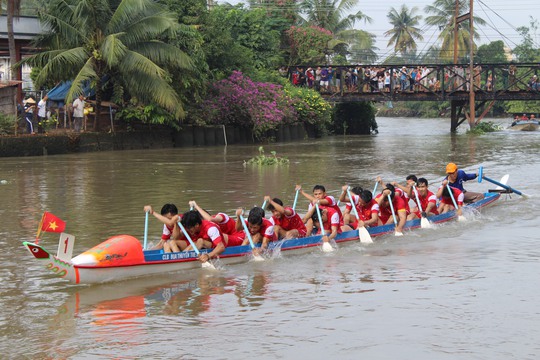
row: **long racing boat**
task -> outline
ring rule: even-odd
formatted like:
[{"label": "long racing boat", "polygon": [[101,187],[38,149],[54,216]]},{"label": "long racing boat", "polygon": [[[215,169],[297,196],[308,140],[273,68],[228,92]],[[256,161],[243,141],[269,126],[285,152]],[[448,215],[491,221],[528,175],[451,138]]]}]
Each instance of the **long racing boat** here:
[{"label": "long racing boat", "polygon": [[[122,235],[114,236],[94,247],[72,258],[69,248],[73,248],[74,237],[62,232],[57,255],[53,254],[37,243],[25,242],[23,244],[37,260],[43,263],[47,270],[68,281],[75,284],[83,284],[102,283],[143,276],[201,268],[201,263],[198,259],[196,252],[192,251],[165,253],[161,250],[144,250],[139,239],[129,235]],[[301,253],[321,248],[321,235],[270,242],[268,252]],[[247,245],[228,247],[219,257],[219,261],[222,265],[246,262],[252,258],[252,248]],[[498,190],[491,190],[485,193],[484,199],[464,206],[465,213],[483,208],[497,201],[503,192],[510,193],[513,188]],[[359,242],[359,232],[355,230],[339,233],[335,239],[336,244]],[[367,229],[371,237],[378,237],[395,232],[394,224],[372,227]],[[458,218],[455,210],[446,213],[434,216],[428,218],[431,223],[438,224],[447,222]],[[408,220],[403,230],[410,231],[421,227],[421,219]],[[199,252],[204,254],[207,250],[203,249]]]}]

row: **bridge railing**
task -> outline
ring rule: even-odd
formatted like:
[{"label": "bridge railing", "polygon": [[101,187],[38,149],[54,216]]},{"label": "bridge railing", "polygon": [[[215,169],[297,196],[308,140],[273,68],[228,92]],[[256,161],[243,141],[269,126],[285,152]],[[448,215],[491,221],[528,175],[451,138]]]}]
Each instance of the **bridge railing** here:
[{"label": "bridge railing", "polygon": [[324,95],[341,96],[352,95],[370,97],[376,94],[378,99],[388,99],[405,98],[410,94],[418,94],[427,100],[446,100],[461,96],[469,92],[471,85],[475,92],[483,94],[487,97],[491,97],[518,92],[540,92],[540,64],[536,63],[517,64],[511,63],[507,64],[475,64],[472,70],[472,83],[469,64],[433,65],[341,65],[336,67],[323,65],[309,66],[294,66],[283,72],[295,86],[303,86],[315,89]]}]

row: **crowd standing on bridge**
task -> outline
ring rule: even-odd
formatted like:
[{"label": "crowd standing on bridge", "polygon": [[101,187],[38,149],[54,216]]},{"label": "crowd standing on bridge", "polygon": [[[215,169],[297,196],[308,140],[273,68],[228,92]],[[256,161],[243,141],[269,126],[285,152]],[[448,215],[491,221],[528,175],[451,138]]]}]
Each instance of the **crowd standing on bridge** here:
[{"label": "crowd standing on bridge", "polygon": [[[358,65],[354,66],[331,66],[303,67],[299,66],[292,69],[280,68],[281,76],[288,76],[294,86],[304,86],[325,93],[351,92],[366,93],[387,93],[391,92],[400,93],[440,92],[443,88],[445,92],[462,91],[466,92],[470,91],[471,81],[471,72],[469,66],[457,65],[449,65],[444,67],[444,74],[435,68],[423,65],[399,68],[386,66],[369,66]],[[521,90],[540,91],[540,81],[534,73],[528,81],[517,79],[517,67],[512,64],[508,67],[500,68],[499,72],[501,79],[497,79],[497,74],[493,68],[486,67],[484,70],[480,64],[475,64],[472,73],[472,83],[475,91],[483,91],[490,92],[495,91],[495,85],[497,81],[501,80],[502,90],[515,91]]]},{"label": "crowd standing on bridge", "polygon": [[[179,252],[205,248],[211,251],[200,255],[200,261],[205,262],[223,252],[226,247],[253,244],[261,244],[260,248],[254,247],[253,252],[258,256],[272,241],[316,235],[322,235],[322,243],[329,243],[341,232],[368,227],[395,224],[396,234],[401,234],[407,220],[428,217],[454,210],[460,215],[463,204],[483,200],[484,194],[467,191],[463,188],[463,182],[477,178],[478,174],[464,172],[453,163],[449,163],[446,168],[447,175],[435,193],[429,190],[427,179],[413,175],[407,176],[403,184],[396,182],[385,183],[378,176],[375,188],[372,192],[359,186],[351,187],[343,184],[338,201],[326,192],[324,185],[315,185],[311,193],[305,192],[300,184],[295,186],[296,196],[293,206],[286,206],[280,199],[265,195],[262,207],[253,207],[245,220],[243,216],[244,212],[242,208],[237,209],[235,221],[222,211],[212,216],[192,200],[188,203],[190,210],[180,215],[175,204],[165,204],[159,214],[149,205],[144,206],[144,211],[151,214],[163,224],[163,231],[160,241],[153,249],[162,249],[166,252]],[[298,194],[302,194],[309,202],[306,213],[302,218],[295,210]],[[266,218],[265,209],[271,210],[271,218]],[[376,194],[377,185],[381,185],[380,192]],[[340,206],[340,201],[344,207],[344,212]]]}]

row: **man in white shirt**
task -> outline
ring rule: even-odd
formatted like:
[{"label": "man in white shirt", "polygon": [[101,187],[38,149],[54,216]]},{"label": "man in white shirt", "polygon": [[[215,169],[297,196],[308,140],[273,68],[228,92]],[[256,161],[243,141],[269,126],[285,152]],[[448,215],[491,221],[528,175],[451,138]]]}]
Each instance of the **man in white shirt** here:
[{"label": "man in white shirt", "polygon": [[38,109],[38,133],[44,133],[43,128],[41,124],[43,124],[46,119],[46,106],[48,98],[48,95],[45,95],[38,103],[37,107]]},{"label": "man in white shirt", "polygon": [[84,115],[84,107],[85,103],[84,100],[84,96],[81,94],[73,103],[73,109],[74,125],[74,129],[77,133],[81,131],[82,123]]}]

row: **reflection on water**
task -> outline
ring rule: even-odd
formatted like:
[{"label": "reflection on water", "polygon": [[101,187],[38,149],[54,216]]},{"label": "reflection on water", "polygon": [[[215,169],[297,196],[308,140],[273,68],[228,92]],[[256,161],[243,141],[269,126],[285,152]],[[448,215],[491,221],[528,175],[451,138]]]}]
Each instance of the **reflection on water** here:
[{"label": "reflection on water", "polygon": [[[273,168],[244,167],[242,162],[258,154],[257,146],[244,146],[115,152],[0,160],[0,204],[1,286],[0,353],[6,358],[114,358],[211,359],[294,358],[352,358],[479,359],[535,358],[540,355],[537,305],[535,300],[540,296],[540,281],[536,275],[540,255],[538,229],[540,162],[535,154],[540,150],[540,132],[524,134],[503,132],[478,136],[450,135],[448,120],[380,119],[378,136],[350,136],[265,145],[266,152],[273,151],[290,159],[290,165]],[[173,201],[183,212],[192,198],[208,210],[234,213],[235,208],[261,205],[264,195],[276,196],[291,205],[297,182],[309,190],[315,184],[324,184],[330,194],[337,195],[343,183],[373,188],[375,177],[399,181],[411,172],[429,179],[433,191],[443,177],[445,165],[451,160],[462,168],[474,172],[481,164],[487,176],[496,179],[510,173],[509,185],[533,196],[529,199],[503,197],[496,205],[477,214],[467,214],[467,223],[449,223],[430,229],[406,233],[403,238],[382,237],[374,245],[342,244],[334,254],[323,254],[317,251],[297,256],[283,255],[262,262],[228,266],[216,273],[195,270],[104,285],[86,287],[66,285],[62,280],[46,273],[20,244],[34,237],[42,211],[47,210],[67,221],[66,231],[76,236],[75,255],[113,235],[125,233],[142,238],[144,227],[143,204],[158,206]],[[42,245],[55,252],[58,234],[44,234]],[[149,241],[156,241],[161,235],[161,223],[150,221]],[[493,186],[468,181],[466,189],[481,191]],[[302,213],[307,207],[307,201],[300,198],[296,209]]]}]

